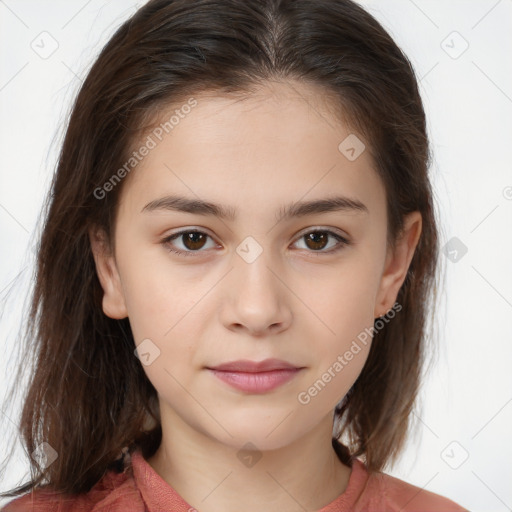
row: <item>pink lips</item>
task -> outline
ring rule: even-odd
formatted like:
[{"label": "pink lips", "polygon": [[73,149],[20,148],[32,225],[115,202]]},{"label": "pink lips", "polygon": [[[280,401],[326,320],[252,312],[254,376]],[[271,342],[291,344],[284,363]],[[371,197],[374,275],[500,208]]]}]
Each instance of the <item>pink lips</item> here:
[{"label": "pink lips", "polygon": [[242,391],[253,393],[264,393],[272,390],[282,385],[292,379],[302,368],[293,365],[285,361],[274,359],[268,359],[263,361],[258,362],[247,360],[240,360],[222,364],[217,366],[208,368],[216,377],[233,387]]}]

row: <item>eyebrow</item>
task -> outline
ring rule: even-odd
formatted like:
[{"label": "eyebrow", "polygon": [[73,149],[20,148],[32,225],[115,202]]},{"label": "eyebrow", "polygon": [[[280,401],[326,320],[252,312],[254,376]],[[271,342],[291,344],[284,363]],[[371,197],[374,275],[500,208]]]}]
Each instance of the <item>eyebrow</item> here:
[{"label": "eyebrow", "polygon": [[[235,208],[221,205],[212,202],[175,195],[168,195],[152,201],[147,204],[142,208],[141,213],[159,211],[175,211],[207,216],[214,216],[229,221],[235,221],[237,213]],[[369,211],[365,204],[356,199],[340,196],[335,196],[322,199],[291,203],[281,207],[277,215],[276,221],[286,220],[295,217],[301,217],[314,214],[318,214],[339,211],[368,214]]]}]

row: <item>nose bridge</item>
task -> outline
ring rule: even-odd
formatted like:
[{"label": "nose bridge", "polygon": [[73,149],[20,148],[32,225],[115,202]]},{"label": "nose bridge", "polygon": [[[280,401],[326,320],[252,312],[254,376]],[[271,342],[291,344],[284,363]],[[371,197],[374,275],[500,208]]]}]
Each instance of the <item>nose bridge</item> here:
[{"label": "nose bridge", "polygon": [[248,236],[236,247],[235,268],[235,279],[239,279],[242,290],[246,289],[252,294],[265,294],[274,296],[278,292],[277,287],[276,279],[274,275],[269,269],[277,263],[271,259],[271,249],[252,236]]},{"label": "nose bridge", "polygon": [[251,331],[257,331],[264,330],[272,325],[285,322],[288,318],[286,305],[280,280],[276,278],[275,273],[278,273],[279,263],[271,258],[271,249],[266,247],[253,237],[249,236],[239,244],[233,257],[233,269],[230,275],[228,296],[230,297],[228,323],[241,324]]}]

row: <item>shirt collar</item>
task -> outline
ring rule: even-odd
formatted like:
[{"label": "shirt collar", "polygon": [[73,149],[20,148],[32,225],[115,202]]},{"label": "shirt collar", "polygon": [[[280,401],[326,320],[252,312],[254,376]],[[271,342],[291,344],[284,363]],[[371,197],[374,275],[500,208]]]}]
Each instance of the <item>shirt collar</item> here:
[{"label": "shirt collar", "polygon": [[[182,512],[198,512],[190,505],[161,477],[143,457],[140,449],[136,449],[132,454],[131,458],[135,483],[140,492],[148,512]],[[333,501],[322,508],[317,512],[344,512],[350,510],[360,497],[368,478],[368,474],[364,463],[358,459],[354,459],[352,463],[352,469],[347,487],[344,492]]]}]

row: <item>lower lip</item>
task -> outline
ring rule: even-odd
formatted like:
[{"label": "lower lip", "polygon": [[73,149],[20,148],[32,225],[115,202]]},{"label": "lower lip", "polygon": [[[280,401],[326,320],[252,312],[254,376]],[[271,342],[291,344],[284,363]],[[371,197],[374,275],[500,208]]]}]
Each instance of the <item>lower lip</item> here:
[{"label": "lower lip", "polygon": [[298,373],[300,369],[285,369],[262,372],[242,372],[210,370],[216,377],[233,387],[239,390],[252,393],[264,393],[273,390],[289,381]]}]

